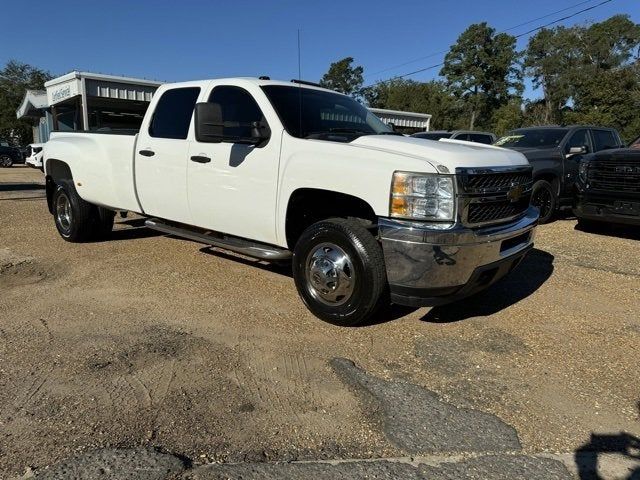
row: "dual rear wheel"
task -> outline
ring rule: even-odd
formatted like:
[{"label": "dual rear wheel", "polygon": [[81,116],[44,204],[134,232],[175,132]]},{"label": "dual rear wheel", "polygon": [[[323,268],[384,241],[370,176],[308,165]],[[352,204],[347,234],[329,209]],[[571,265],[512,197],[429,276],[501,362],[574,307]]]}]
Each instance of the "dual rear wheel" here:
[{"label": "dual rear wheel", "polygon": [[112,230],[114,222],[115,212],[92,204],[82,199],[78,194],[72,180],[60,180],[56,186],[52,199],[53,214],[57,230],[64,240],[71,242],[83,242],[104,239]]}]

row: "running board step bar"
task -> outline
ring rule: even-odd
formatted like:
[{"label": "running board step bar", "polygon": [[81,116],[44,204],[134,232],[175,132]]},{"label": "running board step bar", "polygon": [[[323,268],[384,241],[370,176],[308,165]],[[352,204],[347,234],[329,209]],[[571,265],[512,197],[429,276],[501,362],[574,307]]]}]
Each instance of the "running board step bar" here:
[{"label": "running board step bar", "polygon": [[292,254],[289,250],[248,240],[193,228],[172,225],[164,222],[158,219],[153,218],[145,221],[145,226],[151,229],[159,231],[164,233],[189,239],[194,241],[239,253],[254,258],[271,261],[282,261],[291,259]]}]

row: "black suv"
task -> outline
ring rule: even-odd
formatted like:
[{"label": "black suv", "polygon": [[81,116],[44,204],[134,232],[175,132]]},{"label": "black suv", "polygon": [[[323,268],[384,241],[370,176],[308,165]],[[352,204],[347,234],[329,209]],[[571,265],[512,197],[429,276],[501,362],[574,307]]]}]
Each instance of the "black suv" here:
[{"label": "black suv", "polygon": [[0,167],[10,167],[16,163],[24,163],[24,157],[21,150],[15,147],[11,147],[6,141],[0,141]]},{"label": "black suv", "polygon": [[531,203],[540,209],[540,223],[546,223],[552,220],[558,208],[562,206],[571,207],[574,203],[578,173],[578,166],[583,156],[590,153],[617,148],[624,146],[617,131],[609,128],[590,126],[551,127],[532,127],[513,130],[498,140],[495,145],[519,151],[525,155],[533,167],[534,182]]}]

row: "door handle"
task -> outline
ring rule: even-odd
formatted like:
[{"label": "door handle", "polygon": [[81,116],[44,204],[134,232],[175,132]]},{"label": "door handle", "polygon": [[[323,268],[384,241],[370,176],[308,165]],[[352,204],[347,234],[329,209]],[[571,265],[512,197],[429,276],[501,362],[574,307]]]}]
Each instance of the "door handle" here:
[{"label": "door handle", "polygon": [[148,157],[154,156],[155,154],[155,152],[150,150],[140,150],[139,153],[141,155]]},{"label": "door handle", "polygon": [[191,156],[190,160],[199,163],[207,163],[211,162],[211,158],[204,156]]}]

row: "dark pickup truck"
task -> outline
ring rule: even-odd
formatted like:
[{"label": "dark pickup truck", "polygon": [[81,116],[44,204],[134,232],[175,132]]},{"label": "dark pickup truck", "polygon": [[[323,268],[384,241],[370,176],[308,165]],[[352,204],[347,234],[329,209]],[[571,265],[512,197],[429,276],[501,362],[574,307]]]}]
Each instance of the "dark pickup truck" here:
[{"label": "dark pickup truck", "polygon": [[514,130],[498,140],[495,145],[519,151],[525,155],[533,167],[534,186],[533,186],[531,203],[540,209],[540,223],[547,223],[552,220],[559,207],[571,207],[575,204],[576,184],[580,160],[587,154],[604,150],[621,148],[623,144],[617,131],[610,128],[587,126],[573,126],[559,127],[551,126],[523,128]]},{"label": "dark pickup truck", "polygon": [[612,150],[608,150],[585,156],[579,164],[579,176],[577,184],[577,202],[574,211],[582,228],[594,227],[603,222],[623,224],[640,225],[640,149],[632,145],[631,147]]}]

